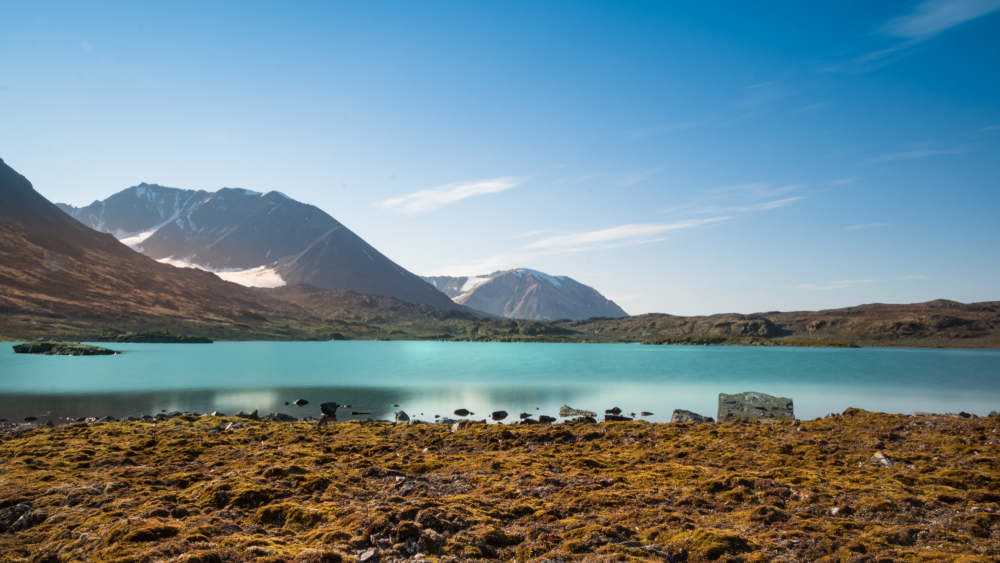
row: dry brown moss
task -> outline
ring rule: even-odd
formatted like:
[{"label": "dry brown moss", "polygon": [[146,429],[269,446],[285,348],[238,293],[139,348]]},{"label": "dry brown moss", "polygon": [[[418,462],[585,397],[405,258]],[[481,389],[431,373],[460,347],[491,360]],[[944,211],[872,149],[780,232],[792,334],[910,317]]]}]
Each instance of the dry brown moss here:
[{"label": "dry brown moss", "polygon": [[[1000,469],[997,465],[1000,420],[892,416],[850,410],[842,417],[792,424],[672,424],[622,423],[515,427],[475,425],[453,434],[445,427],[346,423],[319,431],[307,425],[264,422],[233,432],[223,432],[224,418],[177,419],[153,425],[143,423],[83,424],[40,430],[0,443],[0,532],[0,561],[48,561],[329,562],[354,561],[360,552],[375,547],[387,559],[423,554],[427,560],[492,559],[531,562],[546,559],[620,561],[677,561],[984,562],[1000,558]],[[876,451],[884,451],[896,464],[885,468],[869,460]]]}]

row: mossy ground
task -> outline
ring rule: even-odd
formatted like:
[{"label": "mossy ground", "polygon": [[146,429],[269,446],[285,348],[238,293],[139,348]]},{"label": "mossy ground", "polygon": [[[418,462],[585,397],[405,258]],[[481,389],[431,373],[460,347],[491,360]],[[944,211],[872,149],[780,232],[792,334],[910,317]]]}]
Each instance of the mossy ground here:
[{"label": "mossy ground", "polygon": [[[353,561],[363,549],[379,549],[383,561],[417,555],[431,562],[485,559],[512,561],[677,561],[986,562],[1000,559],[1000,469],[997,464],[1000,419],[962,419],[875,414],[851,410],[845,416],[801,423],[651,424],[641,422],[542,426],[475,425],[455,433],[441,426],[344,423],[320,431],[304,423],[256,423],[236,431],[223,431],[228,419],[183,417],[160,423],[110,423],[41,429],[0,443],[0,529],[0,561],[171,561],[204,562]],[[869,460],[878,450],[898,463],[885,468]]]}]

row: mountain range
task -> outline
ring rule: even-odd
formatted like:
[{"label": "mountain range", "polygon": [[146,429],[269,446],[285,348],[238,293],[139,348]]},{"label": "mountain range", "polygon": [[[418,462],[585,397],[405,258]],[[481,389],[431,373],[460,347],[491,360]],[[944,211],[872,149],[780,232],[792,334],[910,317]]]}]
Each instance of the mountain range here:
[{"label": "mountain range", "polygon": [[476,277],[422,277],[428,282],[459,304],[500,317],[537,320],[558,319],[578,320],[594,317],[627,317],[627,313],[593,288],[582,284],[566,276],[553,276],[530,269],[514,269]]},{"label": "mountain range", "polygon": [[112,235],[126,245],[156,260],[177,266],[192,266],[215,272],[222,278],[247,286],[270,287],[302,283],[328,290],[352,290],[360,293],[381,295],[440,308],[468,311],[429,284],[389,259],[335,219],[317,207],[296,201],[277,191],[262,193],[236,188],[224,188],[214,192],[186,190],[143,183],[81,208],[59,203],[59,208],[91,229]]}]

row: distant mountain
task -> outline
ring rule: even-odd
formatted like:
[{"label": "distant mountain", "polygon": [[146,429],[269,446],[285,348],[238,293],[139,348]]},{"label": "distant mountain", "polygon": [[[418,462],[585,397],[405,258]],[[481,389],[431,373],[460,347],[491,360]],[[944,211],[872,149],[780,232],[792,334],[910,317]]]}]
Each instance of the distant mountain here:
[{"label": "distant mountain", "polygon": [[457,303],[473,309],[508,318],[535,320],[554,319],[568,319],[573,320],[597,317],[628,317],[627,313],[616,304],[591,287],[582,284],[566,276],[553,276],[529,269],[517,269],[497,272],[487,276],[469,277],[422,277]]},{"label": "distant mountain", "polygon": [[123,243],[157,260],[179,266],[193,266],[216,272],[220,277],[246,286],[269,287],[304,283],[327,290],[351,290],[361,293],[395,297],[404,301],[448,309],[465,310],[421,279],[390,260],[325,212],[314,206],[298,202],[279,192],[260,193],[238,188],[224,188],[214,192],[186,190],[143,183],[81,208],[59,203],[61,209],[92,229],[113,235]]}]

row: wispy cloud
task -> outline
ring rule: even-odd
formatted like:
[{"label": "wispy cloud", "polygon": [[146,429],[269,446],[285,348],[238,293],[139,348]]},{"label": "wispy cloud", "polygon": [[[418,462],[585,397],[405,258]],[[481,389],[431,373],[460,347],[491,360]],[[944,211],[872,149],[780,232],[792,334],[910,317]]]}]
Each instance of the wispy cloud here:
[{"label": "wispy cloud", "polygon": [[847,288],[862,284],[866,284],[879,282],[922,279],[929,277],[925,275],[915,275],[913,276],[906,276],[898,278],[878,280],[879,279],[847,280],[833,281],[826,284],[804,284],[791,287],[794,289],[815,290],[830,290]]},{"label": "wispy cloud", "polygon": [[708,224],[724,222],[732,217],[714,217],[705,219],[695,219],[663,224],[630,224],[604,229],[565,235],[547,237],[528,244],[528,248],[558,248],[563,249],[578,248],[605,243],[617,243],[640,244],[664,239],[655,237],[669,231],[692,228]]},{"label": "wispy cloud", "polygon": [[871,283],[878,280],[869,279],[867,280],[843,280],[830,282],[824,285],[810,284],[804,284],[792,287],[796,289],[817,290],[823,290],[840,289],[854,286],[860,284]]},{"label": "wispy cloud", "polygon": [[978,131],[983,131],[983,132],[987,131],[991,131],[1000,130],[1000,125],[995,125],[988,127],[982,128]]},{"label": "wispy cloud", "polygon": [[913,40],[925,40],[953,27],[1000,9],[1000,0],[927,0],[916,5],[911,13],[889,20],[879,28],[880,33],[892,37]]},{"label": "wispy cloud", "polygon": [[950,149],[917,150],[892,153],[870,159],[870,162],[881,162],[918,159],[947,154],[956,154],[966,152],[965,148],[954,148]]},{"label": "wispy cloud", "polygon": [[631,131],[625,134],[625,139],[629,141],[633,141],[642,139],[665,133],[682,130],[691,129],[699,126],[702,123],[694,122],[673,124],[653,127],[645,129]]},{"label": "wispy cloud", "polygon": [[735,211],[748,212],[769,210],[784,207],[790,205],[795,202],[806,198],[804,196],[795,197],[749,205],[749,206],[726,208],[730,211]]},{"label": "wispy cloud", "polygon": [[860,177],[850,177],[848,178],[844,178],[830,181],[829,184],[832,185],[843,185],[851,183],[857,181]]},{"label": "wispy cloud", "polygon": [[[785,207],[806,198],[807,196],[786,197],[779,199],[773,199],[802,188],[803,184],[776,186],[760,182],[727,186],[704,191],[691,202],[662,209],[663,213],[686,215],[725,214],[763,211]],[[771,201],[758,201],[763,199],[771,199]]]},{"label": "wispy cloud", "polygon": [[650,170],[638,173],[623,179],[616,183],[621,187],[625,187],[636,184],[645,180],[651,176],[667,168],[665,167],[660,167]]},{"label": "wispy cloud", "polygon": [[384,208],[394,208],[405,214],[418,214],[436,210],[445,206],[470,197],[501,192],[519,186],[524,182],[524,178],[514,177],[504,177],[492,179],[449,184],[386,200],[378,204]]},{"label": "wispy cloud", "polygon": [[884,227],[890,225],[886,223],[872,223],[870,224],[865,224],[855,225],[844,227],[844,230],[852,231],[855,230],[862,230],[866,229]]}]

